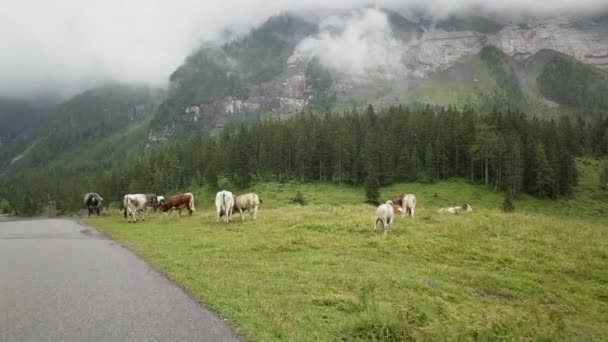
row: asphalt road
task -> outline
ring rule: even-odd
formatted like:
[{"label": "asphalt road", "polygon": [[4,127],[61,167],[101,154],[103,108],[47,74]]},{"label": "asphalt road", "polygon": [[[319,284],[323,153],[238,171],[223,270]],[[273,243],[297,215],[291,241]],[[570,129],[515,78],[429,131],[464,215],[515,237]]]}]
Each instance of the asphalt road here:
[{"label": "asphalt road", "polygon": [[215,314],[205,309],[176,286],[128,251],[92,228],[67,220],[56,219],[26,221],[0,222],[0,341],[67,341],[236,341],[240,338]]}]

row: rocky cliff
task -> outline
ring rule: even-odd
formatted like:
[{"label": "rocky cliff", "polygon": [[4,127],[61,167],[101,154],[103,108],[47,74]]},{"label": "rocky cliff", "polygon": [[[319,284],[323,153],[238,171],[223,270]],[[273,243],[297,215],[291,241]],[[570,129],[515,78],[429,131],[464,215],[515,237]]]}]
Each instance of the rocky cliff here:
[{"label": "rocky cliff", "polygon": [[420,82],[477,54],[486,46],[494,46],[520,63],[543,50],[553,50],[572,57],[583,63],[608,71],[608,21],[605,16],[588,17],[566,16],[546,18],[524,17],[515,20],[494,15],[462,15],[435,19],[424,15],[398,14],[403,12],[367,8],[335,14],[319,15],[307,20],[291,14],[273,18],[247,36],[219,47],[204,47],[190,57],[171,77],[171,95],[160,108],[148,134],[148,148],[172,139],[179,134],[217,129],[233,121],[257,119],[261,117],[287,115],[307,109],[322,111],[337,105],[370,101],[381,98],[389,98],[404,101]]}]

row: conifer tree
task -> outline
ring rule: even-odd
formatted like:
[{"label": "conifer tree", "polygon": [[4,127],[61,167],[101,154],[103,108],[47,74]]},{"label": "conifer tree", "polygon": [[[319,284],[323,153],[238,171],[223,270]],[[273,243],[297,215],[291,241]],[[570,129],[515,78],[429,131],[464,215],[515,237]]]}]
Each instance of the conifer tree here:
[{"label": "conifer tree", "polygon": [[554,183],[554,171],[551,166],[545,152],[545,150],[542,144],[538,143],[536,147],[535,152],[532,169],[535,176],[534,179],[534,191],[538,197],[543,198],[551,194],[552,187]]},{"label": "conifer tree", "polygon": [[505,196],[502,207],[503,207],[503,211],[509,213],[509,212],[513,212],[515,210],[514,197],[511,191],[506,191],[505,194]]},{"label": "conifer tree", "polygon": [[433,144],[429,142],[425,150],[425,163],[424,161],[425,172],[428,179],[431,182],[435,180],[436,170],[436,162],[435,153],[433,148]]}]

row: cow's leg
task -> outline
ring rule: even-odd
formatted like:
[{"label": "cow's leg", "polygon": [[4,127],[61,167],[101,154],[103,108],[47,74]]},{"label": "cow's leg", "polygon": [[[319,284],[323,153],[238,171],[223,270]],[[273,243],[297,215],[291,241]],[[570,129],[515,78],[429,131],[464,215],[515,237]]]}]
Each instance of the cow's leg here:
[{"label": "cow's leg", "polygon": [[216,210],[216,222],[219,223],[220,213],[220,212]]},{"label": "cow's leg", "polygon": [[253,220],[256,220],[257,218],[257,211],[258,207],[256,205],[253,209]]},{"label": "cow's leg", "polygon": [[239,211],[242,221],[244,221],[244,213],[243,209],[239,208]]},{"label": "cow's leg", "polygon": [[413,219],[415,212],[415,207],[412,207],[410,213],[410,215]]}]

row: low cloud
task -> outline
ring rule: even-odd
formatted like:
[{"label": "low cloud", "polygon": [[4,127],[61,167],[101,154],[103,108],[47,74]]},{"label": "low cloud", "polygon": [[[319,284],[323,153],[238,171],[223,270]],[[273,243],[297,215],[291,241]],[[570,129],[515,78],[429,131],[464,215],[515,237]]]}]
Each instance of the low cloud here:
[{"label": "low cloud", "polygon": [[[170,73],[203,41],[218,41],[226,30],[242,34],[272,15],[284,12],[307,12],[343,10],[353,10],[370,4],[370,0],[312,0],[304,2],[297,0],[278,0],[271,3],[258,0],[213,1],[197,0],[151,0],[146,2],[117,0],[60,0],[50,1],[28,0],[2,0],[0,15],[0,96],[30,96],[42,93],[54,93],[67,96],[107,81],[142,83],[157,86],[165,86]],[[398,56],[390,51],[395,43],[387,29],[385,20],[375,11],[357,11],[345,23],[324,21],[326,30],[311,38],[301,46],[302,51],[319,52],[317,47],[323,47],[326,53],[322,56],[326,62],[357,74],[368,68],[385,68],[384,73],[391,73],[390,67]],[[374,6],[397,9],[420,8],[434,16],[443,16],[456,11],[479,7],[491,11],[516,13],[526,11],[538,15],[550,15],[575,11],[597,13],[606,9],[608,5],[605,0],[559,0],[545,1],[515,0],[507,2],[475,0],[439,0],[431,2],[420,0],[390,0],[372,2]],[[339,52],[365,52],[342,58],[338,56]]]},{"label": "low cloud", "polygon": [[351,77],[354,81],[362,81],[370,75],[390,79],[398,77],[406,72],[401,61],[405,47],[403,42],[394,38],[389,21],[385,13],[377,9],[350,10],[347,14],[333,15],[324,20],[320,24],[320,29],[318,33],[303,40],[296,49],[296,53],[309,57],[318,57],[321,63],[334,70]]}]

